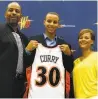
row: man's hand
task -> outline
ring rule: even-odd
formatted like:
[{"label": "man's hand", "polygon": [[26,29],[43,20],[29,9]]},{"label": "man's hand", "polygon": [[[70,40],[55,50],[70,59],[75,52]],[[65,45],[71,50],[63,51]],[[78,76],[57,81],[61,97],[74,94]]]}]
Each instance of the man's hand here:
[{"label": "man's hand", "polygon": [[32,51],[36,48],[38,47],[38,41],[34,40],[31,40],[27,46],[26,49],[28,51]]},{"label": "man's hand", "polygon": [[71,51],[68,45],[67,44],[66,44],[59,45],[60,48],[62,52],[65,52],[63,53],[70,56],[71,55]]}]

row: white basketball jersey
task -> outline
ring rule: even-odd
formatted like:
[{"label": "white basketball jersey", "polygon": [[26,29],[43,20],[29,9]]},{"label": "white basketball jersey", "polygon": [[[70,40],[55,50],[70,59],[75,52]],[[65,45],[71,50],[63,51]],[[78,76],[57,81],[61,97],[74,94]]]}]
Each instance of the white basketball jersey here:
[{"label": "white basketball jersey", "polygon": [[39,43],[37,48],[36,51],[34,62],[33,61],[32,67],[31,80],[28,96],[28,98],[64,98],[65,94],[65,70],[63,64],[62,57],[62,53],[59,47],[60,46],[58,46],[54,48],[49,48],[45,47],[41,44]]}]

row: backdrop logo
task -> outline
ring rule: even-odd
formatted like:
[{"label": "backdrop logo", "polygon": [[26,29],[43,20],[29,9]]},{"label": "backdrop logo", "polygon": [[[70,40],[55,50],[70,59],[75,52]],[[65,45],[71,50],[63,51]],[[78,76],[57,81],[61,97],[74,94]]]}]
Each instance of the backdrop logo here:
[{"label": "backdrop logo", "polygon": [[69,25],[61,24],[59,28],[70,27],[77,27],[74,25]]},{"label": "backdrop logo", "polygon": [[19,23],[20,29],[27,28],[29,28],[32,20],[30,20],[28,16],[23,16],[25,17],[22,17]]}]

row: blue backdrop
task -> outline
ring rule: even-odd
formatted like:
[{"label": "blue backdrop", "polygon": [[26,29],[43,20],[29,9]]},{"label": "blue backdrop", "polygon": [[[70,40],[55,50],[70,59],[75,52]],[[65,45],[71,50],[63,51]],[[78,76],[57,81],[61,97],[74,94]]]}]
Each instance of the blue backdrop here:
[{"label": "blue backdrop", "polygon": [[[24,16],[29,16],[30,19],[33,20],[30,27],[27,29],[22,29],[22,31],[26,36],[30,37],[30,36],[39,34],[44,33],[44,27],[43,22],[45,15],[49,12],[58,12],[56,13],[60,14],[61,24],[65,24],[65,28],[58,29],[57,31],[57,35],[62,36],[65,40],[66,41],[71,44],[72,48],[76,50],[76,52],[74,52],[74,56],[75,58],[79,56],[81,54],[78,45],[78,39],[77,39],[79,31],[84,28],[90,28],[94,30],[95,31],[96,39],[94,47],[95,50],[97,50],[97,25],[93,24],[97,22],[97,1],[18,1],[18,2],[22,7],[22,11]],[[0,1],[0,22],[4,23],[5,21],[4,14],[7,6],[10,1]]]}]

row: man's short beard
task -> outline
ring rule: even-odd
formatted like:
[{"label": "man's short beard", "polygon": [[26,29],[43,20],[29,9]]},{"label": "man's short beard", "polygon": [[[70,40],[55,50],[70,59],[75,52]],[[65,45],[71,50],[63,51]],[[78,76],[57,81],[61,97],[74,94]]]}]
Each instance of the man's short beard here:
[{"label": "man's short beard", "polygon": [[19,26],[18,25],[18,23],[8,23],[13,27]]},{"label": "man's short beard", "polygon": [[18,20],[14,20],[10,19],[8,22],[12,27],[16,27],[18,24]]}]

